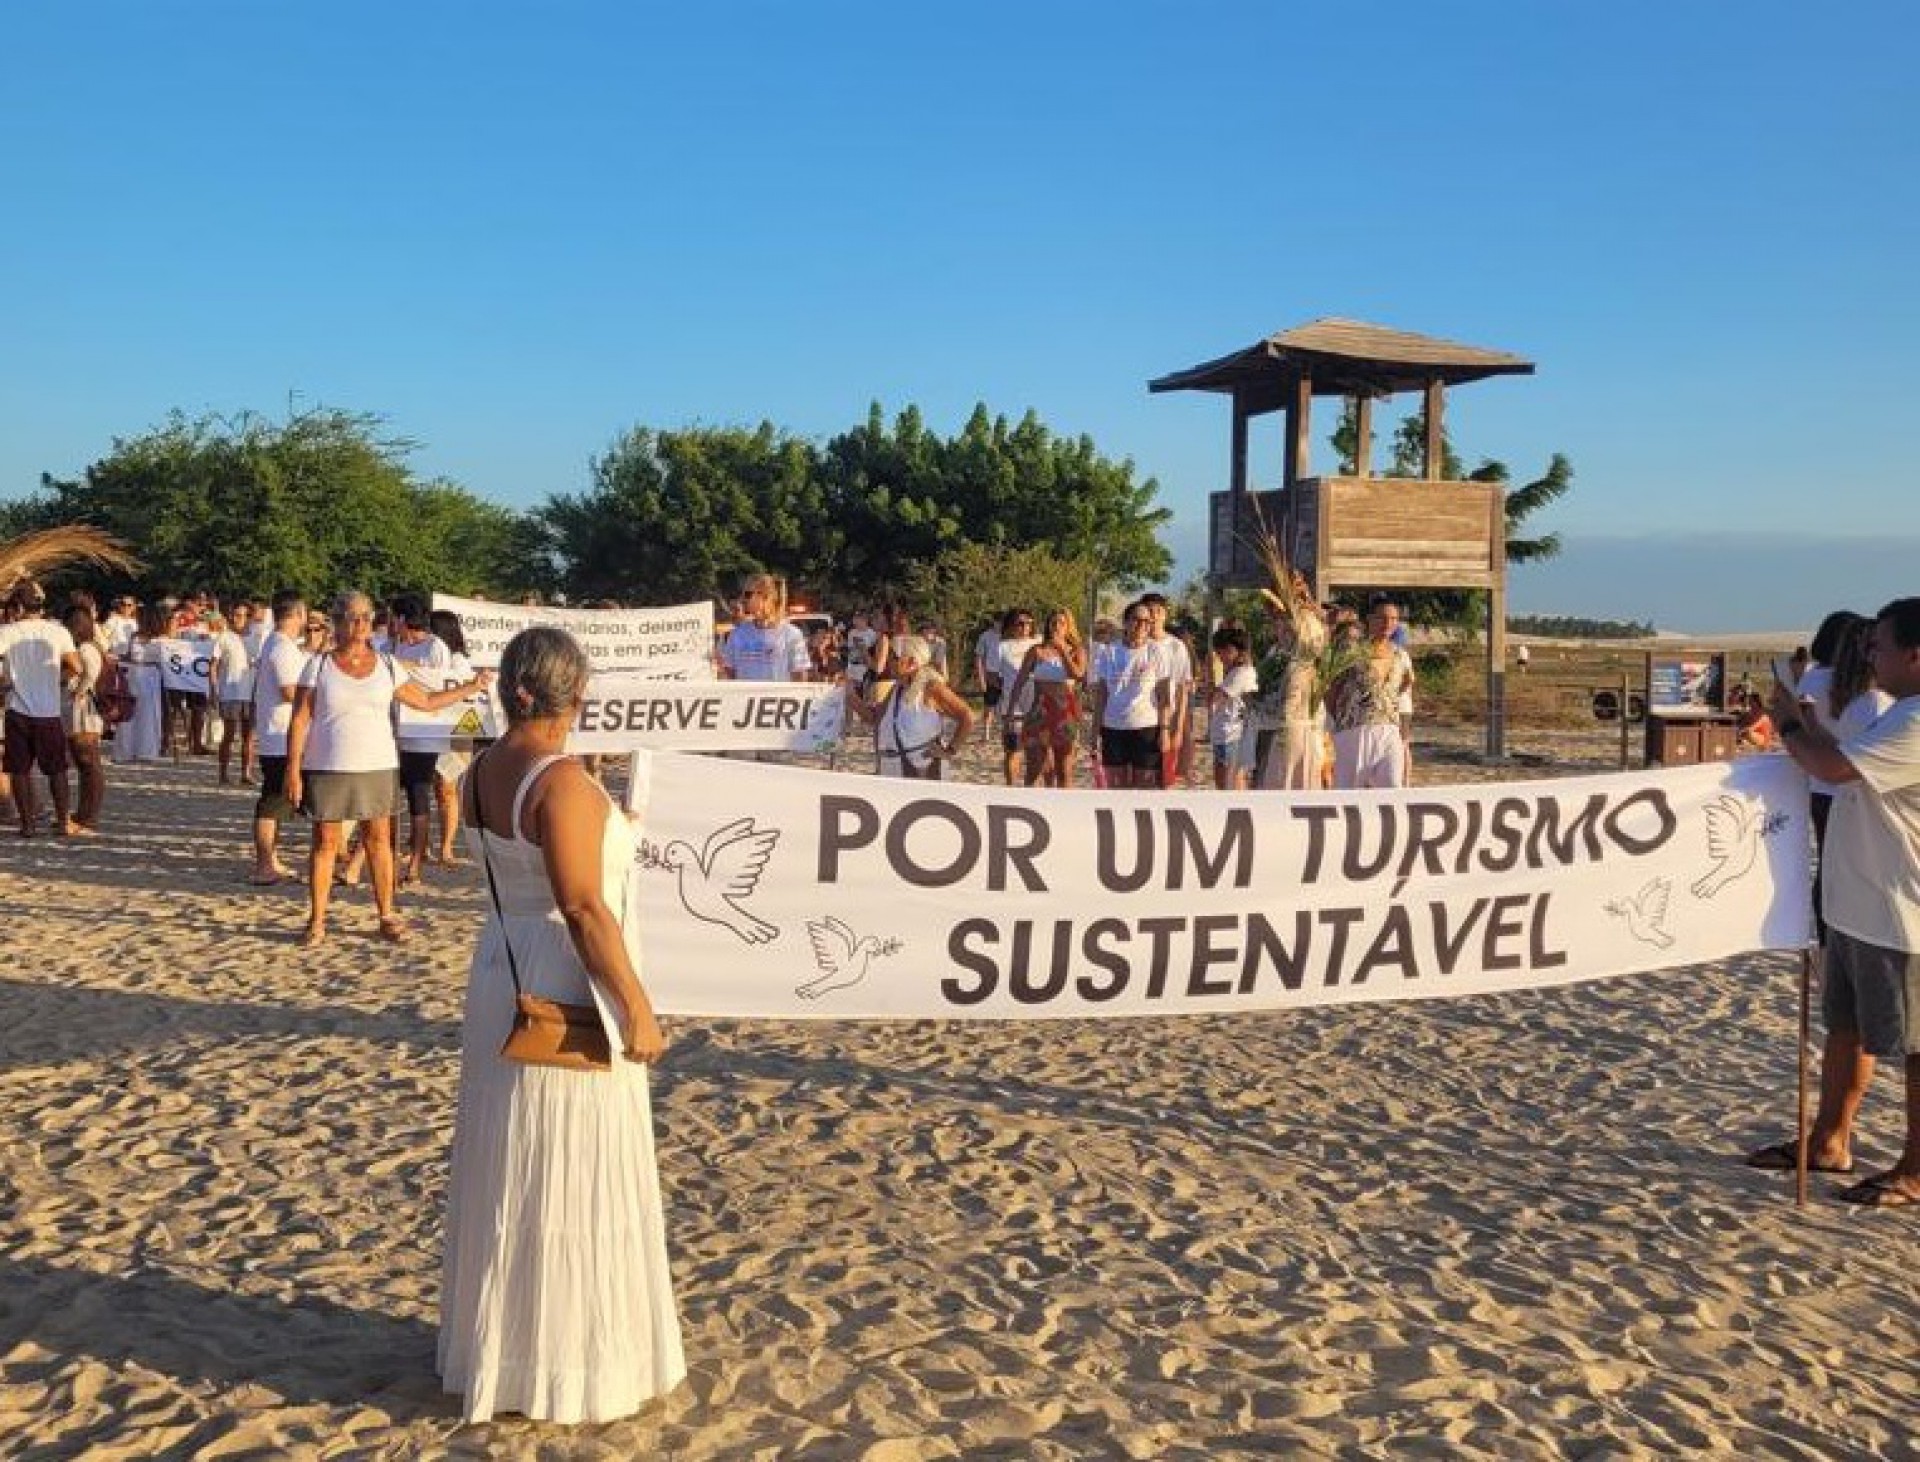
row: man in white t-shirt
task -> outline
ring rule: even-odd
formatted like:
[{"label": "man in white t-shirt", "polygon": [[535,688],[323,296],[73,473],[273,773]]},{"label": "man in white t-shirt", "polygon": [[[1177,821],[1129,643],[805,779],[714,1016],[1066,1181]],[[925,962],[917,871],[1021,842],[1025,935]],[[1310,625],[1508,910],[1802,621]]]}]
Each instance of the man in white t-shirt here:
[{"label": "man in white t-shirt", "polygon": [[272,601],[273,628],[262,645],[252,689],[253,716],[261,776],[261,790],[255,806],[253,822],[254,867],[250,881],[264,887],[295,875],[277,857],[278,824],[294,817],[297,811],[286,796],[285,783],[288,755],[288,738],[295,694],[308,655],[301,645],[307,621],[307,605],[300,594],[281,590]]},{"label": "man in white t-shirt", "polygon": [[1029,611],[1015,608],[1003,619],[994,644],[994,657],[989,670],[989,685],[996,685],[1002,729],[1003,770],[1007,786],[1019,785],[1023,770],[1023,747],[1022,738],[1024,718],[1031,711],[1035,692],[1030,685],[1022,692],[1022,704],[1014,705],[1011,699],[1015,684],[1028,653],[1038,642],[1034,617]]},{"label": "man in white t-shirt", "polygon": [[997,613],[976,639],[973,664],[975,687],[982,694],[985,710],[984,723],[990,724],[997,709],[1001,685],[999,680],[998,661],[1001,615]]},{"label": "man in white t-shirt", "polygon": [[[1819,1106],[1809,1138],[1807,1161],[1815,1171],[1852,1172],[1851,1135],[1877,1057],[1904,1060],[1906,1133],[1901,1155],[1892,1167],[1841,1191],[1844,1200],[1874,1207],[1920,1207],[1920,596],[1895,600],[1882,609],[1873,626],[1870,656],[1876,681],[1895,701],[1874,723],[1839,742],[1820,725],[1803,720],[1791,689],[1775,686],[1772,708],[1783,746],[1804,771],[1837,787],[1824,842],[1822,897],[1826,926],[1822,1004],[1827,1030],[1823,1052]],[[1796,1144],[1787,1140],[1749,1154],[1749,1164],[1767,1168],[1794,1168]]]},{"label": "man in white t-shirt", "polygon": [[38,584],[29,580],[14,587],[9,604],[15,619],[0,631],[0,668],[6,679],[4,722],[4,765],[11,782],[22,838],[35,836],[38,810],[32,775],[36,765],[48,780],[57,831],[62,837],[91,831],[71,818],[67,776],[68,748],[62,711],[62,683],[83,673],[73,638],[63,625],[45,618],[45,593]]},{"label": "man in white t-shirt", "polygon": [[[408,807],[408,851],[398,876],[402,885],[422,880],[430,842],[430,825],[439,757],[447,748],[447,740],[402,735],[397,738],[401,785]],[[427,605],[420,595],[404,594],[392,600],[389,617],[391,653],[425,689],[437,692],[463,678],[454,675],[451,650],[429,630]]]}]

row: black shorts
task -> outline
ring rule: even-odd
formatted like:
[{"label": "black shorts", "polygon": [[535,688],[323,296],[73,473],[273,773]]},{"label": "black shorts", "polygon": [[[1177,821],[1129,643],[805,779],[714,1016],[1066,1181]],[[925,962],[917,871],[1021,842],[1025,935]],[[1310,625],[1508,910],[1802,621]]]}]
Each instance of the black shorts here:
[{"label": "black shorts", "polygon": [[401,750],[399,754],[399,780],[406,797],[409,812],[416,816],[424,814],[431,809],[440,751],[413,751]]},{"label": "black shorts", "polygon": [[1002,690],[1002,682],[999,677],[990,675],[985,677],[985,688],[983,698],[984,706],[989,710],[995,709],[998,704]]},{"label": "black shorts", "polygon": [[63,721],[58,717],[38,718],[8,709],[4,717],[4,768],[11,777],[27,776],[36,765],[48,776],[64,776],[67,770],[68,744]]},{"label": "black shorts", "polygon": [[1157,726],[1142,728],[1101,728],[1101,759],[1104,766],[1159,772],[1161,765],[1160,730]]},{"label": "black shorts", "polygon": [[255,820],[285,821],[293,818],[298,811],[285,794],[285,777],[289,758],[283,754],[276,756],[263,755],[258,758],[261,774],[261,789],[254,812]]}]

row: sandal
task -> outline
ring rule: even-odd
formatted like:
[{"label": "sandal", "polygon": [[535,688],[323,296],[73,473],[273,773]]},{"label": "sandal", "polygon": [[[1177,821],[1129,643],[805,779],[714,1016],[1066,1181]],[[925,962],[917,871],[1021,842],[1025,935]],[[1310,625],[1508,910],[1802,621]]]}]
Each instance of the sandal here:
[{"label": "sandal", "polygon": [[[1748,1154],[1744,1160],[1746,1166],[1765,1171],[1796,1171],[1798,1164],[1798,1146],[1795,1140],[1790,1139],[1762,1147]],[[1810,1155],[1809,1172],[1834,1175],[1851,1175],[1856,1169],[1851,1158],[1843,1165],[1825,1164],[1812,1160]]]},{"label": "sandal", "polygon": [[405,942],[409,937],[409,930],[404,920],[396,916],[380,919],[378,926],[378,937],[388,942],[397,944]]},{"label": "sandal", "polygon": [[1903,1174],[1893,1170],[1871,1176],[1838,1192],[1837,1196],[1841,1201],[1872,1208],[1901,1208],[1920,1205],[1920,1175]]}]

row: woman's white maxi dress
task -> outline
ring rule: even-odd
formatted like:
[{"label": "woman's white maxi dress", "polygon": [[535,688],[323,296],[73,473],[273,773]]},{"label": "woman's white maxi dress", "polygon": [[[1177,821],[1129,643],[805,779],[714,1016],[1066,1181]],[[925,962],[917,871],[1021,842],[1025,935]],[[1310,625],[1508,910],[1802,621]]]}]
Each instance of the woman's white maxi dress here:
[{"label": "woman's white maxi dress", "polygon": [[137,699],[132,719],[114,729],[112,759],[116,765],[163,759],[164,691],[159,648],[148,641],[131,647],[122,665],[128,689]]},{"label": "woman's white maxi dress", "polygon": [[[491,858],[506,929],[490,907],[472,965],[465,1003],[459,1100],[449,1180],[438,1365],[446,1390],[462,1394],[468,1422],[508,1411],[554,1422],[603,1422],[630,1414],[683,1379],[685,1362],[669,1274],[662,1203],[654,1154],[647,1067],[620,1056],[619,1032],[609,1031],[615,1053],[612,1071],[587,1073],[522,1065],[500,1057],[516,1001],[503,936],[509,934],[525,989],[575,1004],[593,1004],[587,978],[553,898],[540,848],[518,837],[522,805],[530,787],[558,757],[532,766],[512,800],[513,839],[498,838],[470,822],[464,830],[475,859]],[[627,820],[609,804],[603,847],[604,897],[624,920],[626,875],[634,855]]]}]

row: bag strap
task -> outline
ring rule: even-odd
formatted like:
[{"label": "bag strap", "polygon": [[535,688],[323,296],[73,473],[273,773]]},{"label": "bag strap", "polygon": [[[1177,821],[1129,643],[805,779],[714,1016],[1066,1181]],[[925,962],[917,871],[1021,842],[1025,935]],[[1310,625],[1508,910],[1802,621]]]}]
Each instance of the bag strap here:
[{"label": "bag strap", "polygon": [[510,936],[491,863],[488,840],[492,836],[485,824],[481,787],[481,770],[487,755],[492,751],[489,749],[477,756],[468,774],[472,784],[476,822],[479,828],[482,858],[492,901],[500,924],[502,941],[507,953],[510,974],[518,1000],[524,993],[519,976]]}]

